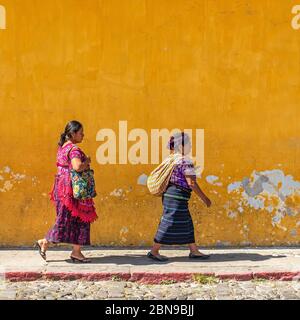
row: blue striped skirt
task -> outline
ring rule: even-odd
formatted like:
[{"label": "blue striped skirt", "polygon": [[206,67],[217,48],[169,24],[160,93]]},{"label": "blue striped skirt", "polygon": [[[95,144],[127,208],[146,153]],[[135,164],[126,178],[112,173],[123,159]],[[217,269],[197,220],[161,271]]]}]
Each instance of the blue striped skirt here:
[{"label": "blue striped skirt", "polygon": [[186,244],[195,243],[194,231],[194,227],[192,219],[189,210],[188,206],[188,202],[191,196],[191,191],[182,188],[171,183],[162,197],[163,209],[163,214],[160,222],[158,228],[157,232],[153,241],[160,244],[175,245],[179,245]]}]

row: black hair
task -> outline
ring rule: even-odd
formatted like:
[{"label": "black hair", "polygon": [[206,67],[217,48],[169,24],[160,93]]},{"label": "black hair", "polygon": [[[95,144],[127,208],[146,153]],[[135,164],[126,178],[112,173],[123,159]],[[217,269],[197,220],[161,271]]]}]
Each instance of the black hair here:
[{"label": "black hair", "polygon": [[174,150],[174,136],[171,136],[168,144],[167,148],[171,150]]},{"label": "black hair", "polygon": [[178,150],[178,148],[181,144],[182,148],[189,143],[190,143],[190,138],[188,134],[183,132],[179,132],[170,137],[167,147],[170,150]]},{"label": "black hair", "polygon": [[67,140],[71,138],[72,133],[76,133],[83,127],[81,123],[75,120],[68,122],[67,124],[64,131],[61,135],[60,137],[60,141],[58,143],[59,146],[63,146],[63,145]]}]

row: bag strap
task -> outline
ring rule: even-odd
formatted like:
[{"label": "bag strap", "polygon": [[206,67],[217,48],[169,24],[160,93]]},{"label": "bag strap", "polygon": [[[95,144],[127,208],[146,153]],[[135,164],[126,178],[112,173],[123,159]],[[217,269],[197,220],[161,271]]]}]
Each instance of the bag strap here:
[{"label": "bag strap", "polygon": [[171,154],[170,157],[170,162],[174,165],[178,164],[178,160],[179,161],[183,159],[185,158],[181,155],[177,153],[174,154]]},{"label": "bag strap", "polygon": [[69,155],[71,151],[75,146],[73,145],[69,150],[67,153],[67,159],[70,160],[72,159],[69,159]]}]

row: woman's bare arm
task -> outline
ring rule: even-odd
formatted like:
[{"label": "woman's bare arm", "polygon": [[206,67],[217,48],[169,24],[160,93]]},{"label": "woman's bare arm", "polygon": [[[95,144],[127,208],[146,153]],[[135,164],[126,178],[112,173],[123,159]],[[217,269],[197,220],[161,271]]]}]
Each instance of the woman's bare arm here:
[{"label": "woman's bare arm", "polygon": [[190,187],[198,196],[207,206],[208,207],[212,206],[211,205],[211,201],[205,194],[201,189],[198,184],[196,180],[196,176],[186,176],[186,181],[187,179],[188,184]]},{"label": "woman's bare arm", "polygon": [[84,171],[88,169],[91,161],[89,157],[87,157],[87,158],[83,163],[80,158],[73,158],[71,161],[72,167],[74,171],[80,172]]}]

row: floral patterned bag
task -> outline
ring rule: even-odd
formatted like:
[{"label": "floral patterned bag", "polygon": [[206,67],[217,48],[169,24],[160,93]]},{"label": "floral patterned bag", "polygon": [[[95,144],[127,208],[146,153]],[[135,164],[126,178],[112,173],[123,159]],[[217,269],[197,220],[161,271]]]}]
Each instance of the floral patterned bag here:
[{"label": "floral patterned bag", "polygon": [[71,173],[71,179],[73,192],[73,196],[75,199],[79,199],[81,200],[86,199],[93,198],[96,196],[95,185],[94,176],[94,172],[91,168],[82,172],[78,172],[74,170],[71,170],[70,175]]}]

